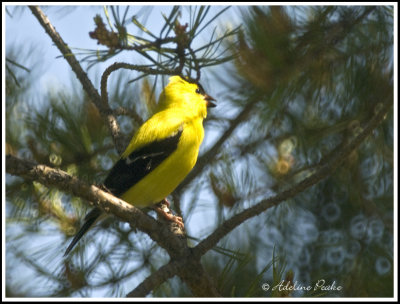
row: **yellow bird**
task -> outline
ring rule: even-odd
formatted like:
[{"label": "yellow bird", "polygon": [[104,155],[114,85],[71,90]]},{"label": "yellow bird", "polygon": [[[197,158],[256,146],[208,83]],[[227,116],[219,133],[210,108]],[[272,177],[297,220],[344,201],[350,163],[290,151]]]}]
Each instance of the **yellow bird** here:
[{"label": "yellow bird", "polygon": [[[204,135],[203,121],[207,115],[207,108],[217,106],[213,103],[215,99],[207,95],[200,84],[191,82],[179,76],[171,76],[169,82],[160,95],[156,113],[143,124],[134,135],[120,159],[110,171],[104,182],[104,186],[114,195],[135,206],[142,207],[151,206],[165,199],[183,180],[195,165]],[[79,240],[100,217],[104,213],[96,207],[86,215],[84,224],[78,232],[66,250],[65,255],[69,253]],[[183,226],[182,218],[163,215]],[[162,214],[162,210],[157,210]]]}]

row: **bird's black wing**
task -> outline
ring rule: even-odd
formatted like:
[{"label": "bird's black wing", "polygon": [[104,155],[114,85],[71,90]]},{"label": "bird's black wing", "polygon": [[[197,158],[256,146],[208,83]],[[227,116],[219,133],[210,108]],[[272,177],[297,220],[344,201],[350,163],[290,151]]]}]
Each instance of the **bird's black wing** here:
[{"label": "bird's black wing", "polygon": [[114,166],[109,173],[104,182],[104,184],[108,190],[116,196],[120,196],[142,179],[160,164],[176,150],[183,130],[181,129],[173,135],[161,140],[155,141],[139,149],[134,151],[125,158],[121,158]]},{"label": "bird's black wing", "polygon": [[[170,155],[176,150],[183,130],[181,129],[173,135],[158,141],[153,142],[131,153],[127,158],[119,160],[113,167],[105,180],[104,184],[115,196],[119,196],[125,192],[153,170],[160,164]],[[84,224],[75,236],[65,252],[64,256],[68,255],[68,254],[82,237],[96,221],[102,212],[99,208],[94,208],[86,215]]]}]

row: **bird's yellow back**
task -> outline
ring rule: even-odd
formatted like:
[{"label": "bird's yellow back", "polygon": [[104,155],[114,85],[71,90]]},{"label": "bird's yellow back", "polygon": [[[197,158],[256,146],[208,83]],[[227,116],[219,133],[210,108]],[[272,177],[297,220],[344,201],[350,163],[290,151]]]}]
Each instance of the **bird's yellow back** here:
[{"label": "bird's yellow back", "polygon": [[[163,200],[178,186],[194,166],[196,162],[200,146],[204,136],[203,121],[207,114],[207,107],[216,106],[210,101],[214,99],[206,94],[200,85],[189,82],[178,76],[173,76],[163,91],[160,95],[157,112],[139,128],[119,160],[110,171],[104,182],[104,186],[115,195],[136,206],[149,206]],[[95,208],[85,217],[85,222],[66,250],[65,256],[71,251],[79,240],[103,214],[100,209]],[[183,226],[182,219],[174,221]]]},{"label": "bird's yellow back", "polygon": [[193,122],[198,119],[202,122],[207,115],[207,104],[204,97],[201,93],[197,84],[191,83],[186,81],[179,76],[171,76],[168,84],[160,94],[158,105],[156,109],[156,113],[140,127],[133,137],[130,143],[122,155],[122,158],[127,157],[132,151],[144,146],[154,139],[164,138],[175,132],[183,122]]},{"label": "bird's yellow back", "polygon": [[147,206],[158,202],[170,194],[182,181],[191,170],[195,164],[197,159],[200,146],[204,136],[203,121],[207,114],[207,101],[199,88],[198,84],[190,83],[178,76],[172,76],[169,83],[164,89],[160,95],[157,111],[151,118],[142,125],[134,136],[130,144],[122,156],[122,160],[128,158],[130,154],[156,140],[161,141],[179,135],[179,139],[175,150],[160,164],[135,185],[122,194],[121,198],[134,205],[141,206]]}]

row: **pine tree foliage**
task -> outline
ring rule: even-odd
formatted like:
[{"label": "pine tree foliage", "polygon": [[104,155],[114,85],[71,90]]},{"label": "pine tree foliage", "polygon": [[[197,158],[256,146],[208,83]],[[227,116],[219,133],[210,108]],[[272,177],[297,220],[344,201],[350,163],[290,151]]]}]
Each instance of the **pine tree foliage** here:
[{"label": "pine tree foliage", "polygon": [[[124,145],[134,130],[153,113],[158,94],[168,75],[182,73],[195,79],[213,79],[207,85],[209,92],[218,91],[218,106],[205,123],[207,136],[195,169],[171,196],[174,210],[184,217],[189,247],[195,247],[227,220],[269,198],[284,192],[315,173],[337,156],[343,163],[325,178],[245,221],[227,234],[201,258],[201,263],[220,295],[227,297],[393,297],[393,166],[393,64],[393,6],[339,6],[297,7],[257,6],[237,8],[200,6],[168,7],[162,15],[163,25],[158,33],[146,24],[146,18],[153,13],[150,9],[105,7],[102,15],[93,16],[94,26],[87,38],[97,40],[99,50],[84,50],[76,46],[71,50],[89,70],[104,61],[110,65],[103,75],[111,112],[117,119]],[[19,176],[6,174],[6,296],[89,297],[94,296],[123,297],[170,261],[168,253],[146,234],[112,218],[101,223],[82,240],[70,258],[62,259],[62,253],[70,237],[75,234],[90,204],[79,197]],[[32,96],[36,65],[25,56],[17,54],[18,45],[6,50],[6,153],[62,170],[90,184],[100,185],[112,165],[118,158],[116,142],[93,96],[82,91],[78,80],[73,81],[74,90],[47,88]],[[193,288],[175,276],[161,281],[149,294],[155,297],[193,296]],[[388,108],[382,123],[349,155],[342,155],[342,148],[356,140],[376,114]],[[341,289],[299,290],[299,286],[313,286],[322,279],[330,286],[333,282]],[[241,20],[241,26],[232,28],[221,20],[233,10]],[[115,62],[119,54],[132,54],[132,62]],[[298,289],[286,291],[272,288],[282,282]]]}]

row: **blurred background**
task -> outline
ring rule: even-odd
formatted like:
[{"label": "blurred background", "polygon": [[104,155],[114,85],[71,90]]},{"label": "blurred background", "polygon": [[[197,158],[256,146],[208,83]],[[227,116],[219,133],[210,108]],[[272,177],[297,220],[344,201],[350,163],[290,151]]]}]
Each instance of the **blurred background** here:
[{"label": "blurred background", "polygon": [[[376,111],[393,103],[394,29],[394,6],[388,6],[176,6],[71,6],[42,6],[50,21],[80,61],[96,88],[100,88],[100,79],[104,69],[116,61],[161,69],[177,68],[176,43],[167,43],[161,49],[149,48],[134,51],[131,47],[177,35],[180,27],[189,42],[183,71],[187,75],[200,75],[205,91],[216,99],[218,107],[211,110],[205,123],[206,135],[195,170],[170,197],[173,209],[183,216],[192,246],[207,236],[227,218],[293,185],[316,171],[326,158],[359,133]],[[393,196],[394,160],[394,118],[391,110],[385,120],[367,139],[333,174],[305,191],[239,226],[202,258],[202,263],[224,297],[394,297],[394,200]],[[169,260],[168,254],[147,236],[114,219],[105,221],[89,232],[66,260],[63,253],[90,207],[88,203],[58,190],[6,174],[5,235],[6,297],[122,297]],[[2,7],[5,20],[5,89],[6,153],[64,170],[86,182],[100,184],[118,158],[111,136],[98,111],[55,46],[27,7],[7,5]],[[152,114],[160,92],[168,78],[129,70],[118,70],[109,77],[109,101],[127,138]],[[263,284],[276,285],[283,280],[293,286],[313,286],[320,280],[340,286],[340,290],[282,291],[262,288]],[[151,297],[179,297],[192,295],[176,276],[152,292]],[[101,30],[109,39],[101,40],[98,35]]]}]

